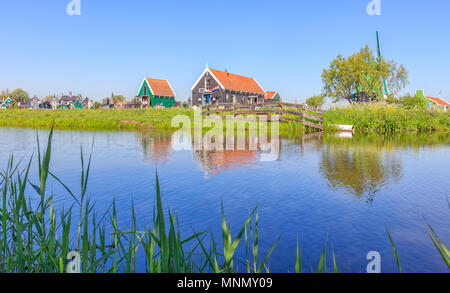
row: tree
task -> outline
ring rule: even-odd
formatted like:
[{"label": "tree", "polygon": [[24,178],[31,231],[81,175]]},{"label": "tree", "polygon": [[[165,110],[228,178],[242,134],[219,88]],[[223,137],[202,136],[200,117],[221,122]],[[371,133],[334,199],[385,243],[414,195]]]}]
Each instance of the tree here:
[{"label": "tree", "polygon": [[102,100],[102,102],[105,106],[107,104],[107,100],[109,100],[109,103],[112,104],[116,104],[118,102],[122,102],[126,100],[126,98],[122,95],[115,95],[111,98],[108,97]]},{"label": "tree", "polygon": [[122,95],[116,95],[111,98],[115,101],[119,101],[122,102],[126,100],[126,98]]},{"label": "tree", "polygon": [[94,104],[94,108],[97,109],[98,109],[103,105],[99,102],[95,102]]},{"label": "tree", "polygon": [[322,107],[325,103],[325,96],[323,95],[316,95],[311,97],[306,100],[306,104],[313,107],[318,107],[318,106]]},{"label": "tree", "polygon": [[10,97],[17,103],[18,102],[24,103],[28,102],[29,98],[29,94],[25,91],[21,89],[17,89],[10,93]]},{"label": "tree", "polygon": [[407,94],[400,98],[400,101],[403,107],[408,109],[417,108],[423,109],[427,109],[428,105],[427,101],[418,96],[417,94],[413,96],[409,94]]},{"label": "tree", "polygon": [[322,77],[324,84],[324,94],[333,98],[335,103],[341,100],[346,100],[350,103],[356,102],[360,102],[365,99],[373,100],[379,99],[383,96],[384,80],[385,80],[390,93],[394,95],[408,84],[408,73],[403,65],[398,65],[393,61],[386,60],[382,57],[377,59],[368,46],[366,46],[356,53],[346,58],[340,55],[330,63],[330,67],[323,70]]}]

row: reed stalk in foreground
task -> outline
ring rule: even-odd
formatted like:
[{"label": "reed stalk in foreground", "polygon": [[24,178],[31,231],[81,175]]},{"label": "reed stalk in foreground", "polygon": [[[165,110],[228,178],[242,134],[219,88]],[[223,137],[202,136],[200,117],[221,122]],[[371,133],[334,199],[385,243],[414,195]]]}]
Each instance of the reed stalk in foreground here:
[{"label": "reed stalk in foreground", "polygon": [[[30,173],[33,157],[28,161],[24,170],[18,170],[21,162],[15,163],[13,154],[9,159],[5,169],[0,172],[0,273],[62,273],[67,271],[67,267],[72,259],[68,259],[69,252],[76,251],[80,256],[80,271],[86,273],[132,273],[136,272],[161,273],[201,273],[205,272],[226,273],[238,272],[241,267],[249,273],[270,272],[269,260],[280,239],[280,237],[261,261],[260,256],[259,217],[257,208],[252,211],[237,235],[233,239],[230,226],[225,219],[224,207],[222,203],[222,248],[210,232],[199,232],[183,238],[177,216],[171,211],[164,212],[160,190],[158,174],[156,176],[156,202],[151,225],[142,229],[138,227],[134,206],[131,211],[131,229],[122,231],[118,224],[117,206],[114,199],[104,213],[100,215],[87,193],[88,180],[92,154],[85,166],[83,152],[81,148],[81,184],[80,193],[76,194],[55,175],[51,171],[51,145],[53,134],[51,129],[48,139],[46,149],[41,153],[38,136],[38,185],[31,182]],[[61,184],[73,200],[73,204],[69,208],[62,207],[57,211],[54,204],[54,194],[47,192],[46,186],[49,176]],[[449,265],[449,252],[430,225],[426,225],[429,235],[445,262]],[[326,242],[316,271],[326,273],[327,245]],[[297,254],[294,272],[303,273],[302,252],[297,241]],[[237,255],[238,248],[243,241],[245,259],[240,259]],[[391,242],[400,272],[400,262],[392,239],[388,230],[388,235]],[[333,272],[339,272],[333,248]],[[28,186],[36,193],[37,197],[28,196],[27,191]]]}]

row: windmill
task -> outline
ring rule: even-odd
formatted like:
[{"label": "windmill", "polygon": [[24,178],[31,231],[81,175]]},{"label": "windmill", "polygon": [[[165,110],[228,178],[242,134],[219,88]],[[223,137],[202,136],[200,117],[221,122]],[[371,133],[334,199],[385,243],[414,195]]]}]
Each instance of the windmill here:
[{"label": "windmill", "polygon": [[[377,38],[377,53],[378,57],[377,61],[379,62],[381,59],[382,58],[380,44],[379,32],[377,30],[376,34]],[[383,75],[383,79],[384,89],[385,98],[386,100],[389,96],[389,93],[385,77]]]}]

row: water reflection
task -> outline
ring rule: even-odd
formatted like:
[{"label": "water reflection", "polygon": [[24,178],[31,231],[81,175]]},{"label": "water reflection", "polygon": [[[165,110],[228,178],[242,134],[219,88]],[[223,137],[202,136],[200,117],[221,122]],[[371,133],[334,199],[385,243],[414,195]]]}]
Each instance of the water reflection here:
[{"label": "water reflection", "polygon": [[[450,144],[449,135],[447,134],[398,136],[360,135],[345,137],[338,135],[324,135],[319,133],[293,138],[280,138],[277,142],[278,160],[287,161],[305,156],[314,156],[319,157],[317,161],[312,160],[310,164],[318,164],[318,171],[320,175],[326,182],[330,189],[341,190],[358,198],[364,198],[368,203],[372,202],[377,192],[389,184],[396,183],[403,177],[401,154],[402,150],[409,149],[418,152],[425,147],[432,148]],[[235,150],[229,150],[224,144],[224,150],[195,150],[192,143],[189,147],[194,159],[199,162],[202,169],[206,175],[217,175],[224,171],[239,168],[246,168],[250,169],[261,161],[261,148],[257,137],[247,136],[245,140],[245,149],[239,149],[235,138]],[[152,163],[167,162],[176,148],[171,134],[165,133],[137,133],[137,138],[142,150],[143,155]],[[270,168],[276,172],[277,165],[267,164],[265,168]],[[255,144],[259,147],[253,151],[250,145]],[[317,165],[304,167],[317,170]]]},{"label": "water reflection", "polygon": [[238,147],[236,138],[234,141],[234,150],[229,150],[225,146],[223,150],[193,150],[194,157],[201,165],[205,175],[216,175],[226,170],[238,168],[249,168],[258,162],[258,150],[253,150],[250,146],[251,143],[257,143],[257,138],[246,136],[245,139],[245,147],[240,149]]},{"label": "water reflection", "polygon": [[144,157],[150,162],[158,164],[165,162],[169,160],[172,152],[172,139],[170,133],[160,132],[153,133],[147,132],[137,132],[136,135]]},{"label": "water reflection", "polygon": [[417,134],[409,135],[393,136],[371,135],[359,135],[349,138],[343,138],[338,135],[328,135],[324,137],[324,145],[322,149],[322,155],[319,170],[322,176],[326,179],[329,186],[334,189],[343,188],[349,193],[358,198],[364,197],[368,202],[372,202],[374,197],[380,189],[391,183],[396,183],[403,177],[401,156],[407,150],[418,152],[425,147],[430,148],[441,148],[443,145],[450,144],[449,134],[422,135]]},{"label": "water reflection", "polygon": [[402,169],[400,155],[394,152],[390,152],[383,148],[376,145],[343,144],[333,144],[334,140],[327,140],[322,150],[322,157],[319,167],[319,171],[326,180],[331,188],[345,188],[346,191],[358,198],[365,196],[368,202],[372,202],[373,198],[380,189],[388,183],[393,182],[397,182],[402,176]]}]

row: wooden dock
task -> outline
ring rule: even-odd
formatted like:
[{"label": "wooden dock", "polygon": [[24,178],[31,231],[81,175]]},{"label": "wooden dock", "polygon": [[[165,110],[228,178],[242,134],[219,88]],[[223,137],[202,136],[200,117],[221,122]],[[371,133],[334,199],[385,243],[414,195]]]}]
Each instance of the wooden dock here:
[{"label": "wooden dock", "polygon": [[223,118],[233,115],[236,117],[243,115],[267,116],[269,122],[272,115],[279,115],[279,120],[282,122],[296,122],[315,129],[322,132],[324,128],[323,124],[324,120],[323,115],[324,111],[318,108],[308,106],[304,104],[294,104],[278,102],[269,102],[271,103],[255,104],[242,104],[220,103],[203,106],[203,112],[202,114],[207,116],[214,115]]}]

